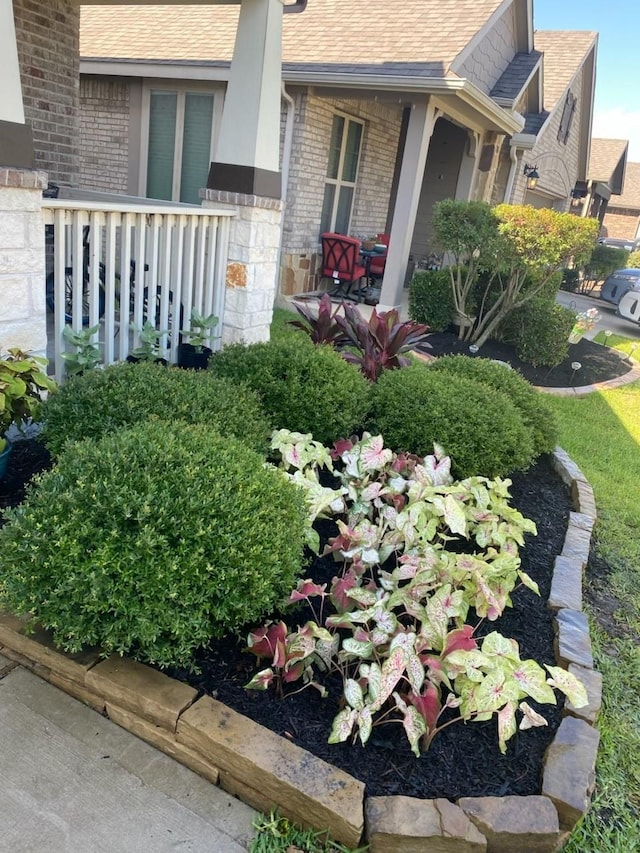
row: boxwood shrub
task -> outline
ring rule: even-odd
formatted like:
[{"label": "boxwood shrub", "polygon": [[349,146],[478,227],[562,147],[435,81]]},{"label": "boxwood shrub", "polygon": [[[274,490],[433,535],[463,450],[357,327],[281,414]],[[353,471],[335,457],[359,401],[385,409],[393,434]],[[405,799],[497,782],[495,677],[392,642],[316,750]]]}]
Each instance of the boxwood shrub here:
[{"label": "boxwood shrub", "polygon": [[453,321],[455,307],[453,298],[451,278],[448,270],[437,270],[431,271],[419,270],[414,275],[410,285],[409,302],[409,316],[415,321],[427,324],[432,330],[437,332],[446,330]]},{"label": "boxwood shrub", "polygon": [[126,653],[161,666],[189,665],[194,651],[209,641],[264,618],[293,586],[302,564],[305,510],[301,493],[276,469],[264,466],[264,458],[235,438],[224,438],[205,425],[169,424],[160,421],[137,425],[100,438],[67,445],[55,468],[43,475],[22,505],[8,513],[8,522],[0,532],[0,548],[4,556],[0,572],[3,605],[16,614],[33,614],[39,623],[53,630],[55,642],[72,653],[87,645],[100,645],[105,653]]},{"label": "boxwood shrub", "polygon": [[395,450],[403,450],[423,455],[432,452],[434,442],[439,443],[452,458],[452,470],[457,478],[479,475],[490,477],[503,476],[514,470],[528,467],[534,455],[531,433],[525,425],[518,409],[506,394],[472,380],[443,371],[435,371],[421,364],[406,369],[384,373],[374,388],[372,417],[374,429],[382,434],[386,445]]},{"label": "boxwood shrub", "polygon": [[502,392],[508,396],[518,409],[525,425],[531,432],[535,456],[553,450],[557,443],[558,435],[556,416],[544,395],[534,389],[530,383],[516,371],[506,366],[484,358],[473,358],[462,355],[452,355],[439,358],[431,364],[430,369],[460,376]]},{"label": "boxwood shrub", "polygon": [[565,359],[569,351],[568,338],[575,322],[575,312],[563,306],[536,298],[509,315],[502,329],[501,336],[503,340],[513,344],[517,355],[520,360],[538,367],[555,367]]},{"label": "boxwood shrub", "polygon": [[246,381],[261,397],[265,410],[271,419],[274,428],[284,428],[305,433],[312,433],[316,440],[329,445],[337,439],[351,434],[363,426],[369,407],[369,385],[356,368],[346,362],[330,347],[313,345],[305,336],[291,340],[278,340],[246,346],[241,344],[231,345],[210,358],[209,369],[214,375],[234,381]]},{"label": "boxwood shrub", "polygon": [[52,453],[58,454],[66,441],[98,436],[138,422],[157,419],[207,424],[218,429],[221,433],[241,437],[246,444],[256,450],[265,451],[268,446],[270,424],[255,393],[250,389],[216,377],[206,371],[187,371],[141,362],[136,364],[122,363],[100,370],[91,371],[67,381],[56,395],[52,395],[43,406],[42,417],[45,424],[43,438]]}]

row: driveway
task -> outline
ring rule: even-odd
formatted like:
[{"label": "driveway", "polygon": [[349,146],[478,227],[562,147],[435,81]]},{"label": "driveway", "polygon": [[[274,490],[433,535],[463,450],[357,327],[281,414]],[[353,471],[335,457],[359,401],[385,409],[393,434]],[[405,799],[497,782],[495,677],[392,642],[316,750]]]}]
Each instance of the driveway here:
[{"label": "driveway", "polygon": [[595,307],[600,314],[600,318],[593,329],[585,335],[591,339],[600,331],[608,330],[617,335],[636,340],[640,340],[640,326],[615,314],[615,306],[598,298],[578,294],[559,291],[555,301],[578,312],[583,312]]}]

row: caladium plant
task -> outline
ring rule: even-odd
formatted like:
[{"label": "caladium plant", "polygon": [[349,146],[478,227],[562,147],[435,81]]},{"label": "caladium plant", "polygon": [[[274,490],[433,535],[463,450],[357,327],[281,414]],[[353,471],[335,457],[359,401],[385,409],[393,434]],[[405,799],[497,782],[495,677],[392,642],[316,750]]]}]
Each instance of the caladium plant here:
[{"label": "caladium plant", "polygon": [[[280,454],[288,477],[306,491],[310,517],[334,516],[339,534],[329,541],[324,553],[333,555],[339,568],[329,587],[304,578],[290,595],[289,606],[305,601],[315,618],[293,632],[282,622],[253,631],[247,645],[260,659],[267,658],[272,665],[256,674],[247,687],[264,690],[274,683],[280,691],[294,681],[324,690],[316,677],[332,671],[341,673],[344,685],[343,706],[335,718],[328,741],[335,743],[358,737],[365,744],[374,726],[394,719],[400,721],[415,755],[428,748],[436,734],[454,720],[481,721],[496,716],[499,746],[503,753],[515,731],[546,724],[546,720],[526,702],[555,703],[558,689],[578,708],[587,703],[586,692],[578,680],[561,668],[547,666],[546,671],[533,660],[521,660],[518,644],[494,631],[479,639],[477,626],[466,623],[471,612],[480,622],[495,620],[511,602],[510,593],[521,583],[538,592],[536,583],[521,570],[519,552],[525,533],[535,533],[535,525],[509,504],[509,480],[474,478],[454,483],[450,473],[450,462],[440,447],[425,459],[389,451],[379,435],[339,441],[330,452],[307,436],[278,431],[271,446]],[[323,493],[318,474],[323,467],[337,478],[341,486]]]}]

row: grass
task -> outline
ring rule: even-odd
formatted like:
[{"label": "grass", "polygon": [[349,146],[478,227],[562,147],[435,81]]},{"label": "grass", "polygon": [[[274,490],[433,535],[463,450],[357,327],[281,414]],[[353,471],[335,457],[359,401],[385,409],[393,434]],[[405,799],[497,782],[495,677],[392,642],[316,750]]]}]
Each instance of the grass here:
[{"label": "grass", "polygon": [[619,350],[627,355],[632,355],[636,360],[640,360],[640,341],[630,339],[614,334],[606,335],[603,330],[594,335],[593,341]]},{"label": "grass", "polygon": [[301,829],[273,811],[269,816],[261,816],[253,823],[258,834],[253,840],[249,849],[249,853],[363,853],[368,850],[368,846],[360,848],[356,851],[352,851],[338,843],[330,840],[328,833]]},{"label": "grass", "polygon": [[[638,702],[640,691],[640,500],[640,382],[580,398],[551,398],[560,423],[560,444],[580,466],[594,488],[599,515],[596,531],[596,552],[611,569],[605,577],[586,576],[586,591],[592,590],[595,606],[589,609],[596,665],[604,678],[603,708],[598,723],[601,739],[597,767],[597,784],[592,808],[564,849],[565,853],[627,853],[640,850],[640,708]],[[634,342],[611,336],[609,344],[629,352]]]}]

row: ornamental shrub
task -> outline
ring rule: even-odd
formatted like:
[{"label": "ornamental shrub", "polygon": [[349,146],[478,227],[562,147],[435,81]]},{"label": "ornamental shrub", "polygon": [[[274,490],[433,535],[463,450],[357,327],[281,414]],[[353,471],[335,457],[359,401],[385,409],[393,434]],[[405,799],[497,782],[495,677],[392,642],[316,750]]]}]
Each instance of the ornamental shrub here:
[{"label": "ornamental shrub", "polygon": [[409,316],[415,321],[426,324],[434,331],[438,332],[446,330],[453,322],[455,308],[450,274],[448,270],[420,271],[415,272],[410,285],[409,302]]},{"label": "ornamental shrub", "polygon": [[526,427],[530,430],[532,436],[534,455],[552,451],[557,444],[558,434],[556,416],[544,395],[534,389],[530,383],[516,371],[505,365],[483,358],[473,358],[462,355],[452,355],[438,358],[430,365],[430,369],[469,379],[482,385],[488,386],[507,395],[518,410]]},{"label": "ornamental shrub", "polygon": [[433,451],[435,441],[451,456],[453,473],[459,478],[480,475],[488,477],[503,476],[514,470],[529,467],[534,455],[531,433],[524,423],[519,410],[506,394],[472,380],[443,371],[435,371],[423,365],[416,365],[402,370],[384,373],[374,388],[372,418],[375,429],[384,436],[385,444],[395,450],[402,450],[424,456]]},{"label": "ornamental shrub", "polygon": [[210,358],[209,369],[214,375],[235,381],[244,381],[257,391],[274,428],[313,434],[316,440],[329,445],[338,438],[352,434],[364,425],[369,406],[369,385],[355,367],[344,361],[336,351],[326,346],[315,346],[305,337],[301,336],[293,340],[279,340],[246,346],[241,344],[231,345]]},{"label": "ornamental shrub", "polygon": [[627,261],[627,268],[640,268],[640,250],[635,250],[629,254]]},{"label": "ornamental shrub", "polygon": [[20,507],[7,513],[8,522],[0,532],[3,558],[0,577],[3,605],[17,615],[32,614],[40,624],[53,630],[55,642],[72,653],[89,644],[162,666],[189,666],[194,650],[254,620],[266,617],[295,582],[301,566],[306,511],[301,494],[275,468],[264,466],[264,458],[235,438],[224,438],[205,425],[170,424],[158,421],[137,425],[100,438],[67,445],[55,468],[43,475]]},{"label": "ornamental shrub", "polygon": [[196,372],[164,367],[147,362],[134,364],[122,363],[100,370],[91,371],[67,381],[56,396],[51,396],[43,406],[44,440],[52,453],[59,454],[66,441],[99,436],[139,422],[157,419],[207,424],[225,435],[236,435],[256,451],[267,451],[270,425],[256,394],[250,389],[216,377],[204,371]]},{"label": "ornamental shrub", "polygon": [[553,368],[559,364],[566,358],[569,351],[568,338],[575,322],[575,312],[557,304],[552,304],[545,300],[534,300],[524,307],[516,310],[509,317],[502,330],[502,339],[514,345],[518,358],[537,367],[543,366]]}]

